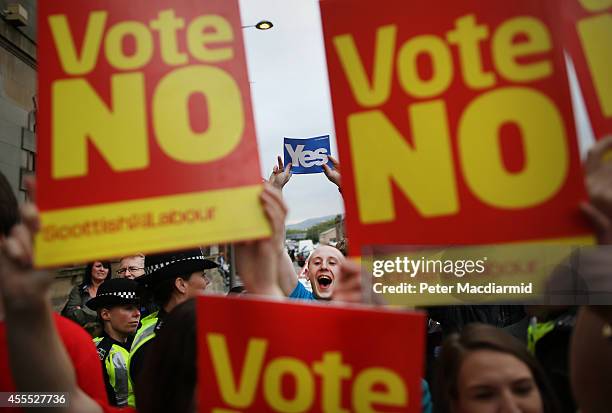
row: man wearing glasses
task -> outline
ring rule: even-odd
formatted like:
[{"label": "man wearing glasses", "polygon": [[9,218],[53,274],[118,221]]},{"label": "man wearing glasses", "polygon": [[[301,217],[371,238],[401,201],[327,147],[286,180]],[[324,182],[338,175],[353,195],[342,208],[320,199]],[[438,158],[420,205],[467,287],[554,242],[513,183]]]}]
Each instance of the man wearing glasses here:
[{"label": "man wearing glasses", "polygon": [[[117,278],[135,279],[141,277],[145,272],[145,256],[141,252],[134,255],[122,257],[120,260],[120,267],[116,272]],[[141,304],[139,309],[141,314],[141,319],[158,311],[159,307],[154,303],[152,293],[149,291],[141,287],[139,290],[139,294],[141,298]]]},{"label": "man wearing glasses", "polygon": [[122,257],[120,260],[120,267],[117,271],[118,278],[123,278],[134,279],[144,275],[145,260],[145,256],[141,253],[136,254],[131,256]]}]

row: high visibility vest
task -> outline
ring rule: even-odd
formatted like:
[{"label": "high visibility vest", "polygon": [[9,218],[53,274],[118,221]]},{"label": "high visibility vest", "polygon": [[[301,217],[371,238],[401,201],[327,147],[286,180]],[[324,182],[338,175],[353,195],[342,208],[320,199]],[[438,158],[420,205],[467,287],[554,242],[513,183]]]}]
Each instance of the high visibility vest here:
[{"label": "high visibility vest", "polygon": [[132,392],[131,385],[128,376],[128,365],[129,353],[126,349],[119,345],[113,344],[107,354],[101,354],[101,351],[106,352],[101,349],[101,345],[103,337],[93,338],[93,340],[98,350],[98,353],[103,361],[103,365],[106,372],[105,378],[110,386],[114,390],[115,396],[115,401],[119,407],[128,405],[128,395]]},{"label": "high visibility vest", "polygon": [[570,331],[574,326],[576,317],[573,312],[568,312],[557,317],[556,319],[545,322],[537,322],[537,319],[533,318],[531,323],[528,328],[528,334],[527,341],[528,349],[534,356],[536,353],[537,342],[553,331],[568,331],[568,336]]},{"label": "high visibility vest", "polygon": [[[154,312],[141,320],[141,326],[138,330],[135,336],[129,353],[128,366],[128,373],[130,370],[130,362],[135,353],[146,343],[155,337],[155,330],[158,320],[158,312]],[[135,408],[136,406],[135,398],[133,390],[133,384],[131,378],[131,374],[128,374],[129,385],[128,405]]]}]

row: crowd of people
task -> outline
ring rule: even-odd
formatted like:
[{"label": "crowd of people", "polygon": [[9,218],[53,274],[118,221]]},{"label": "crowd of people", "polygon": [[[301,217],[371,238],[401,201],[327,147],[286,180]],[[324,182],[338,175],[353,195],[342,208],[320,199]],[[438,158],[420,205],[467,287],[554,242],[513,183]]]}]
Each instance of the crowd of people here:
[{"label": "crowd of people", "polygon": [[[68,392],[71,404],[55,410],[69,412],[193,412],[197,410],[196,320],[194,299],[209,287],[208,271],[219,266],[197,249],[157,254],[137,254],[120,258],[118,271],[112,275],[109,261],[95,261],[87,265],[82,282],[73,288],[60,315],[53,312],[49,298],[52,275],[33,268],[33,239],[40,227],[39,214],[33,201],[18,208],[16,198],[4,176],[0,177],[0,392],[27,391]],[[500,305],[421,308],[428,313],[426,368],[423,373],[422,412],[459,413],[518,412],[528,413],[579,412],[585,413],[608,412],[612,409],[612,307],[537,307]],[[320,246],[311,253],[304,270],[312,288],[307,290],[298,280],[293,263],[284,248],[286,208],[281,191],[291,178],[291,164],[285,166],[279,158],[268,181],[263,186],[259,200],[273,232],[270,238],[235,244],[235,265],[247,295],[265,296],[280,300],[353,303],[363,303],[360,265],[333,246]],[[612,164],[604,159],[612,144],[612,137],[600,140],[590,153],[585,167],[589,202],[579,206],[592,222],[600,244],[612,243]],[[325,176],[341,190],[340,164],[332,158],[333,168],[324,165]],[[595,275],[603,285],[612,285],[610,276],[600,264]],[[29,181],[30,197],[35,200],[35,182]]]}]

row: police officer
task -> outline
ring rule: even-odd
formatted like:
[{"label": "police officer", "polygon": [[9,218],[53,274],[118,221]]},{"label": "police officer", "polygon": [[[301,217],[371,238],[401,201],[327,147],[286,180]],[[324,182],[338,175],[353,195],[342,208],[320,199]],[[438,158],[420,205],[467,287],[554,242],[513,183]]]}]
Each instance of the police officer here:
[{"label": "police officer", "polygon": [[132,392],[128,374],[128,362],[130,345],[130,338],[137,330],[140,318],[138,290],[138,284],[131,279],[110,279],[101,284],[95,297],[87,302],[87,306],[96,312],[103,326],[103,336],[94,339],[98,354],[102,363],[107,393],[110,404],[121,407],[128,405],[128,395]]},{"label": "police officer", "polygon": [[[157,333],[162,327],[165,316],[180,304],[199,295],[208,286],[209,282],[203,271],[219,266],[214,262],[206,259],[200,249],[194,249],[166,254],[146,255],[145,275],[137,278],[137,282],[153,293],[153,297],[160,310],[142,319],[141,325],[136,334],[131,347],[128,366],[130,379],[132,386],[142,368],[146,353]],[[135,407],[136,402],[132,391],[129,397],[129,405]]]}]

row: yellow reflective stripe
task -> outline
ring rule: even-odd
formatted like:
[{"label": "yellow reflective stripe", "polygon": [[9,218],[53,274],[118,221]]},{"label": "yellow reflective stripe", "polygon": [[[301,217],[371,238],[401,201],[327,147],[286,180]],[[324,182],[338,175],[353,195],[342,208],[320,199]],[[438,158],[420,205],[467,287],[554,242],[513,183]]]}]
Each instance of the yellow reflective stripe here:
[{"label": "yellow reflective stripe", "polygon": [[530,325],[528,328],[528,342],[527,344],[528,350],[531,354],[535,354],[536,345],[539,340],[547,334],[554,329],[555,323],[554,321],[549,321],[545,323],[538,323],[534,325]]},{"label": "yellow reflective stripe", "polygon": [[155,330],[155,324],[150,324],[152,325],[147,326],[138,331],[142,334],[136,336],[133,343],[132,342],[132,347],[129,354],[134,354],[139,348],[151,338],[155,335],[154,328]]},{"label": "yellow reflective stripe", "polygon": [[115,389],[115,379],[116,381],[115,373],[115,369],[111,360],[111,357],[113,353],[113,347],[115,346],[114,344],[111,348],[110,354],[106,357],[105,361],[105,365],[109,380],[110,385]]},{"label": "yellow reflective stripe", "polygon": [[141,326],[136,334],[130,350],[127,366],[128,372],[128,406],[135,408],[136,406],[135,398],[133,390],[133,384],[130,373],[130,366],[132,357],[140,347],[150,340],[155,336],[154,330],[158,320],[158,312],[154,312],[141,320]]},{"label": "yellow reflective stripe", "polygon": [[[124,348],[117,344],[113,344],[110,349],[104,360],[104,367],[108,377],[108,381],[115,393],[115,397],[119,406],[125,406],[129,399],[129,395],[132,391],[128,372],[129,352]],[[98,337],[93,339],[93,342],[98,346],[103,339],[103,337]]]},{"label": "yellow reflective stripe", "polygon": [[123,348],[117,345],[112,346],[111,353],[107,359],[108,360],[113,372],[113,376],[111,380],[111,384],[115,392],[117,402],[119,406],[124,406],[127,402],[130,388],[128,376],[127,363],[130,354]]}]

